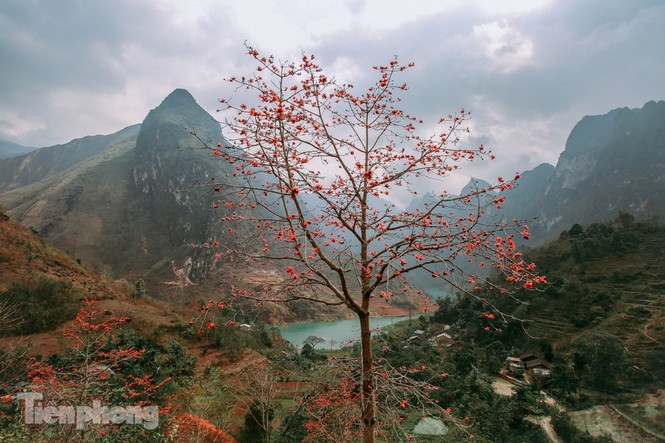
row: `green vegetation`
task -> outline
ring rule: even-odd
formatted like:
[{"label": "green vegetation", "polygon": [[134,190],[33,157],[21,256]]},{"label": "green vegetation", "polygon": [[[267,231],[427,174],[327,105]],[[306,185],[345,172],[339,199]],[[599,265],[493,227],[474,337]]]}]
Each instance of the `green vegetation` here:
[{"label": "green vegetation", "polygon": [[145,281],[142,279],[138,279],[140,280],[137,280],[132,289],[131,295],[135,298],[141,298],[147,295],[147,290],[145,285]]},{"label": "green vegetation", "polygon": [[[551,244],[526,254],[537,263],[550,282],[542,292],[520,292],[515,299],[502,299],[495,309],[467,298],[438,300],[439,308],[433,315],[395,324],[378,333],[372,346],[379,377],[382,433],[378,441],[456,442],[472,440],[480,442],[547,442],[544,424],[548,420],[563,442],[612,442],[611,429],[592,435],[579,426],[592,411],[624,416],[643,427],[642,437],[662,434],[662,409],[655,394],[646,408],[639,407],[638,400],[662,388],[665,330],[662,295],[665,284],[665,270],[660,268],[665,250],[665,228],[651,223],[639,223],[624,215],[612,223],[573,227]],[[297,443],[319,439],[324,429],[340,441],[353,441],[359,375],[355,361],[360,355],[358,344],[331,352],[319,337],[310,336],[300,350],[282,340],[277,329],[263,324],[242,309],[227,307],[190,326],[185,322],[165,326],[149,338],[135,329],[122,328],[99,349],[105,355],[119,349],[134,349],[138,354],[112,367],[118,375],[94,388],[110,402],[124,404],[128,378],[151,375],[151,386],[160,386],[148,399],[168,409],[159,430],[149,435],[137,427],[126,427],[106,441],[144,441],[148,438],[170,438],[175,441],[214,440],[216,433],[224,432],[241,441]],[[39,299],[50,306],[73,305],[74,294],[69,286],[43,278],[24,285],[15,284],[4,294],[21,303],[20,313],[27,313]],[[0,352],[0,380],[24,379],[29,371],[24,349],[6,349]],[[506,358],[534,353],[552,364],[549,376],[526,370],[508,372]],[[81,354],[73,350],[40,359],[65,374],[81,366]],[[7,405],[1,411],[11,416],[0,437],[16,436],[31,440],[40,435],[22,425]],[[413,434],[423,417],[440,420],[446,426],[444,435]],[[128,300],[141,304],[150,299],[140,281],[128,288]],[[44,313],[34,308],[32,324],[47,324]],[[519,380],[515,385],[497,377],[499,371]],[[502,323],[500,312],[525,320]],[[61,319],[73,314],[57,313]],[[482,314],[494,312],[494,319]]]},{"label": "green vegetation", "polygon": [[62,280],[58,281],[52,280],[44,276],[34,279],[30,279],[23,284],[14,282],[7,291],[0,295],[0,299],[9,301],[15,308],[18,321],[8,329],[4,331],[5,335],[22,334],[30,334],[53,330],[66,321],[73,319],[78,308],[75,298],[75,294],[70,283]]},{"label": "green vegetation", "polygon": [[550,354],[559,365],[572,367],[583,386],[606,392],[623,392],[653,388],[653,384],[665,376],[661,363],[665,355],[658,342],[665,334],[663,323],[665,272],[662,265],[665,254],[665,228],[650,222],[635,222],[629,214],[622,214],[613,223],[595,223],[586,227],[575,225],[550,244],[527,253],[528,260],[536,263],[549,282],[542,292],[519,291],[515,298],[505,298],[496,304],[496,318],[500,318],[499,312],[515,316],[525,322],[512,321],[504,323],[482,317],[482,313],[492,309],[464,298],[456,300],[439,300],[439,310],[432,316],[432,321],[460,325],[481,347],[499,341],[506,349],[537,350]]},{"label": "green vegetation", "polygon": [[[554,365],[547,377],[531,377],[532,386],[541,388],[569,409],[585,409],[595,405],[611,404],[614,410],[629,410],[629,425],[649,430],[646,435],[662,435],[662,426],[648,416],[660,413],[657,408],[642,408],[632,403],[663,389],[665,350],[662,346],[665,335],[665,270],[662,266],[665,258],[665,228],[652,222],[637,222],[628,214],[622,214],[612,223],[595,223],[585,227],[576,224],[549,245],[527,252],[528,260],[537,264],[550,283],[542,292],[518,291],[516,298],[504,298],[493,306],[465,298],[438,300],[439,308],[432,316],[432,322],[452,325],[467,342],[473,342],[475,346],[449,359],[454,362],[467,361],[465,369],[479,368],[484,372],[493,373],[497,362],[508,355],[536,352]],[[567,413],[552,413],[553,425],[566,441],[611,441],[598,434],[596,439],[574,427]],[[517,389],[511,398],[511,403],[519,402],[524,393]],[[513,316],[524,321],[500,321]],[[534,402],[526,408],[534,413]],[[523,370],[514,375],[522,378]]]}]

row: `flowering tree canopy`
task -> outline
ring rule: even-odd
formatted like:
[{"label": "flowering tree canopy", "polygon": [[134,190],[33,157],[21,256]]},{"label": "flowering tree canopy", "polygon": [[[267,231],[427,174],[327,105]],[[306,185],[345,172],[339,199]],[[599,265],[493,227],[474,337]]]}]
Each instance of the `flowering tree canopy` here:
[{"label": "flowering tree canopy", "polygon": [[[332,305],[342,305],[358,316],[361,327],[362,371],[362,426],[365,441],[374,441],[377,425],[369,317],[376,305],[390,299],[397,291],[412,295],[420,293],[405,278],[418,269],[444,284],[453,285],[469,296],[481,299],[475,292],[481,288],[500,294],[520,285],[529,288],[544,281],[533,264],[524,262],[515,245],[515,235],[529,236],[527,227],[483,216],[488,209],[495,211],[505,201],[501,192],[513,186],[513,180],[498,179],[495,184],[456,196],[444,190],[446,178],[466,162],[494,158],[484,146],[463,147],[461,137],[471,116],[464,109],[433,122],[425,122],[401,109],[399,96],[409,89],[397,78],[414,64],[401,65],[396,58],[384,66],[375,66],[376,82],[358,95],[351,84],[340,84],[315,63],[315,56],[303,55],[300,61],[280,63],[248,46],[248,53],[258,64],[252,76],[228,79],[248,101],[222,100],[227,118],[224,123],[230,143],[210,147],[211,152],[234,165],[234,180],[214,184],[219,197],[214,206],[229,208],[225,221],[254,223],[262,248],[226,251],[233,260],[267,260],[283,270],[283,277],[251,288],[236,286],[231,296],[278,302],[301,299]],[[504,274],[508,284],[499,286],[459,264],[471,260],[479,267],[493,268]],[[395,192],[416,197],[423,184],[431,189],[418,208],[403,208],[389,200]],[[488,305],[488,316],[495,316],[490,298],[481,298]]]}]

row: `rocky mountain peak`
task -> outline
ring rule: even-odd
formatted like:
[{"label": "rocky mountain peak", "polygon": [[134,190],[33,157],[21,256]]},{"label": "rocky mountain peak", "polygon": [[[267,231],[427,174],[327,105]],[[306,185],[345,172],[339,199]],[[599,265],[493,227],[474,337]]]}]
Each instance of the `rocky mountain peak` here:
[{"label": "rocky mountain peak", "polygon": [[[164,191],[171,192],[177,188],[181,188],[199,179],[205,179],[206,174],[201,168],[201,161],[209,163],[209,153],[192,132],[211,146],[223,141],[220,125],[202,108],[196,102],[189,92],[184,89],[176,89],[164,99],[158,107],[150,111],[142,124],[135,149],[134,178],[135,184],[143,193]],[[220,167],[218,161],[216,167]]]},{"label": "rocky mountain peak", "polygon": [[585,223],[614,219],[620,210],[629,212],[642,219],[665,214],[665,162],[665,101],[652,101],[645,104],[641,109],[617,108],[604,115],[586,116],[579,121],[572,131],[551,177],[545,184],[542,195],[533,199],[535,206],[521,212],[524,216],[538,214],[533,233],[540,229],[544,239],[552,237],[573,223]]},{"label": "rocky mountain peak", "polygon": [[471,178],[465,187],[461,190],[461,195],[465,195],[470,194],[474,192],[479,192],[483,189],[486,189],[492,186],[486,181],[478,178]]},{"label": "rocky mountain peak", "polygon": [[185,89],[177,88],[166,97],[159,106],[160,108],[167,107],[171,107],[180,108],[185,106],[189,106],[196,103],[196,102],[192,95]]}]

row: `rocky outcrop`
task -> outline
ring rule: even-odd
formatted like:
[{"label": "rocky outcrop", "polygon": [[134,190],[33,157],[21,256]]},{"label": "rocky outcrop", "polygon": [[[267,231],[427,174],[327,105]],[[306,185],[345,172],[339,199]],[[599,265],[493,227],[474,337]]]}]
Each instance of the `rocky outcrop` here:
[{"label": "rocky outcrop", "polygon": [[[665,218],[665,101],[646,103],[642,109],[619,108],[604,115],[584,117],[572,130],[554,171],[550,166],[541,166],[523,174],[523,179],[517,190],[510,191],[505,211],[512,216],[530,221],[534,239],[542,242],[556,237],[563,230],[575,223],[583,224],[614,219],[620,211],[628,212],[639,218]],[[530,175],[537,175],[538,179],[534,181]]]}]

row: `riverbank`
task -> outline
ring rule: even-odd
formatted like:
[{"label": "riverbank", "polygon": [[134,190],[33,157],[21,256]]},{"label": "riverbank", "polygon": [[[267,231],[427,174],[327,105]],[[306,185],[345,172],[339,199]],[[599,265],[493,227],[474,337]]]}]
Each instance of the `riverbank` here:
[{"label": "riverbank", "polygon": [[[298,348],[302,346],[305,340],[309,337],[314,336],[322,339],[321,347],[325,347],[332,350],[341,348],[351,344],[360,339],[360,326],[357,318],[351,318],[343,320],[305,323],[297,323],[287,324],[279,327],[280,333],[282,337],[294,346]],[[375,316],[370,318],[370,323],[372,328],[378,330],[385,327],[403,320],[408,320],[409,316]]]}]

